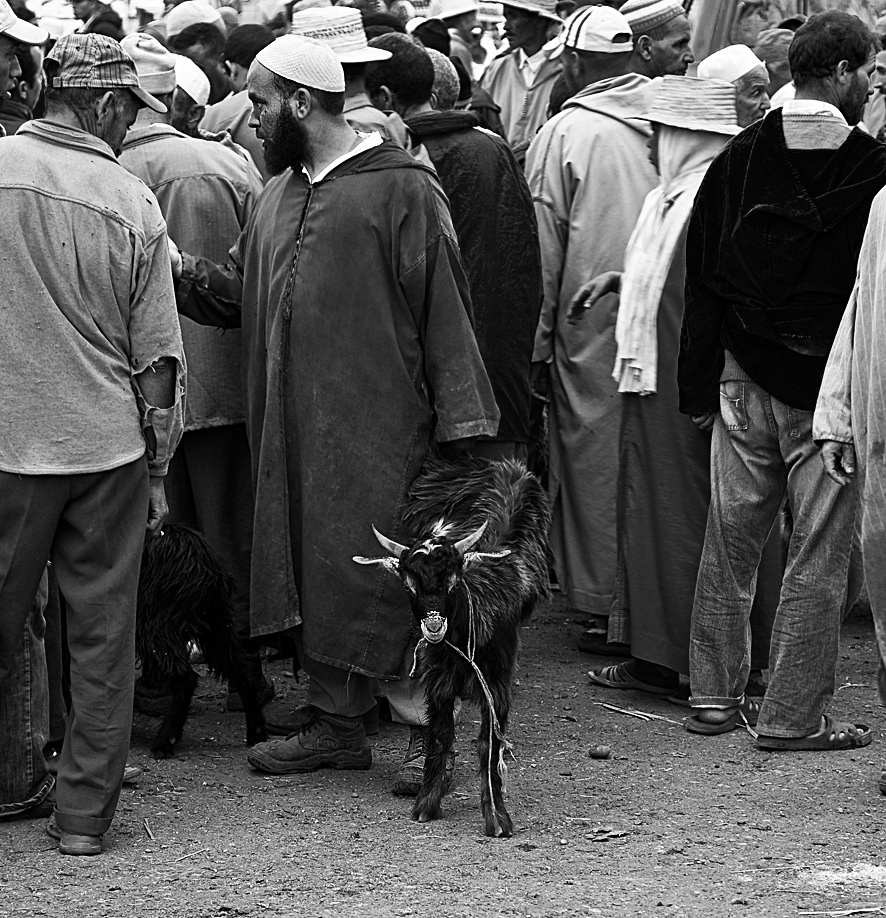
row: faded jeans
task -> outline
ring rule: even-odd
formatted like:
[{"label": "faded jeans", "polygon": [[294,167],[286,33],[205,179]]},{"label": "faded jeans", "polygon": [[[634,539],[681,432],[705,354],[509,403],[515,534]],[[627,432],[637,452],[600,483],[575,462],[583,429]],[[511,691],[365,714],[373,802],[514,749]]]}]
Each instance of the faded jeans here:
[{"label": "faded jeans", "polygon": [[10,818],[21,814],[44,800],[54,786],[54,779],[48,772],[42,752],[49,726],[49,691],[43,642],[44,622],[43,614],[47,599],[47,577],[44,573],[35,601],[25,623],[22,638],[17,646],[10,675],[0,683],[0,811],[0,818]]},{"label": "faded jeans", "polygon": [[788,407],[752,381],[728,351],[720,385],[721,410],[714,425],[711,461],[711,502],[693,610],[690,653],[691,704],[697,708],[733,708],[740,704],[750,667],[750,616],[761,553],[786,492],[794,521],[786,568],[772,634],[770,657],[770,680],[756,729],[762,736],[801,737],[817,731],[834,693],[842,606],[845,599],[856,502],[855,484],[841,488],[827,477],[811,436],[812,413]]}]

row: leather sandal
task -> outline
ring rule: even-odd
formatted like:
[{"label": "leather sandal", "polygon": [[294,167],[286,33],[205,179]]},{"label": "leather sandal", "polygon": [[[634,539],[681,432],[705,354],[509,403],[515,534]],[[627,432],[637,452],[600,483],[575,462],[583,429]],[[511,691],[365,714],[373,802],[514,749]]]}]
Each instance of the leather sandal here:
[{"label": "leather sandal", "polygon": [[760,735],[757,739],[757,745],[759,749],[778,751],[823,751],[857,749],[869,745],[872,740],[872,731],[868,726],[835,720],[828,715],[824,715],[821,729],[815,733],[806,736],[785,738]]}]

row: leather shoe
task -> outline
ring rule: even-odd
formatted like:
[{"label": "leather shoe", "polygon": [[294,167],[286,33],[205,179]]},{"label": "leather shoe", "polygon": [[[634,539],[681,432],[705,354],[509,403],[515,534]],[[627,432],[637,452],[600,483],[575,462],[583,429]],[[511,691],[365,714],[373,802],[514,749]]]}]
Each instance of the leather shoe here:
[{"label": "leather shoe", "polygon": [[59,852],[66,855],[81,856],[90,856],[102,854],[101,836],[83,835],[64,832],[57,825],[54,812],[49,817],[46,826],[46,834],[59,841]]}]

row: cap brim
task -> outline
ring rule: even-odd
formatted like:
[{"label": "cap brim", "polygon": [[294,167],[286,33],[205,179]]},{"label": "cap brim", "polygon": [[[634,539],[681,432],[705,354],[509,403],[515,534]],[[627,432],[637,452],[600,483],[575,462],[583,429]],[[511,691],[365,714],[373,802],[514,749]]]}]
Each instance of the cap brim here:
[{"label": "cap brim", "polygon": [[166,105],[165,105],[152,95],[140,87],[128,86],[132,92],[140,101],[143,105],[160,114],[166,114],[168,110]]},{"label": "cap brim", "polygon": [[505,8],[510,7],[525,12],[535,13],[540,16],[561,24],[564,20],[554,12],[550,12],[539,9],[529,3],[511,2],[505,2],[501,4]]},{"label": "cap brim", "polygon": [[34,46],[45,44],[49,40],[50,36],[47,31],[21,19],[17,19],[10,26],[0,32],[0,33],[19,43]]},{"label": "cap brim", "polygon": [[366,47],[368,48],[342,53],[335,52],[340,63],[344,64],[359,63],[365,63],[388,60],[393,56],[391,52],[378,48]]}]

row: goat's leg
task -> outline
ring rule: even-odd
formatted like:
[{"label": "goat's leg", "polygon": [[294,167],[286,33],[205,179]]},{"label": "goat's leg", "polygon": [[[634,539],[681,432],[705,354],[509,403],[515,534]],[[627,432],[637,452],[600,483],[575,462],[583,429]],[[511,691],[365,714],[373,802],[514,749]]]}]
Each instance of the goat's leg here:
[{"label": "goat's leg", "polygon": [[258,691],[254,682],[250,680],[245,670],[241,668],[236,675],[232,674],[229,680],[242,699],[246,723],[246,741],[249,747],[268,739],[265,722],[258,696]]},{"label": "goat's leg", "polygon": [[428,724],[425,730],[425,761],[422,787],[414,805],[412,814],[413,818],[421,822],[427,822],[441,817],[441,802],[448,789],[446,773],[447,760],[455,737],[454,712],[455,696],[444,690],[438,681],[429,681],[427,687]]},{"label": "goat's leg", "polygon": [[[484,699],[482,706],[482,715],[480,733],[478,739],[478,751],[481,787],[481,808],[484,818],[486,835],[492,837],[511,837],[513,833],[513,825],[504,803],[502,776],[499,771],[499,762],[503,745],[491,727],[491,718],[488,706]],[[506,732],[510,703],[508,687],[502,689],[491,688],[494,706],[502,733]]]},{"label": "goat's leg", "polygon": [[172,695],[172,702],[151,746],[152,753],[156,759],[163,759],[174,755],[175,746],[181,738],[184,725],[188,715],[193,695],[199,680],[197,674],[189,667],[187,671],[176,675],[168,682]]}]

